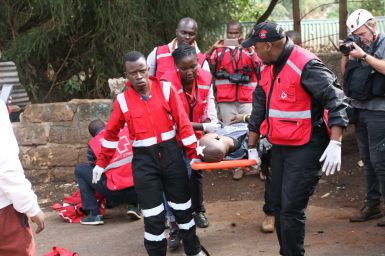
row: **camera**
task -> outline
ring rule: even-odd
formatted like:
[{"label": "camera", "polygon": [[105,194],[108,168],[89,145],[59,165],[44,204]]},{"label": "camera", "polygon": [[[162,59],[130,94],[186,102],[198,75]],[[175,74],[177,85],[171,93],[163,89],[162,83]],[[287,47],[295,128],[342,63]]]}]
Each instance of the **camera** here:
[{"label": "camera", "polygon": [[240,73],[239,71],[241,71],[237,69],[235,73],[231,74],[229,77],[230,82],[238,84],[241,83],[249,83],[250,81],[250,76],[245,74],[248,73],[252,71],[247,65],[245,65],[242,70],[244,72]]},{"label": "camera", "polygon": [[339,50],[345,55],[349,54],[354,48],[353,42],[360,46],[361,45],[361,41],[359,36],[355,35],[349,35],[340,46]]},{"label": "camera", "polygon": [[226,70],[220,69],[222,70],[220,70],[216,72],[215,73],[215,77],[218,79],[229,79],[230,75]]}]

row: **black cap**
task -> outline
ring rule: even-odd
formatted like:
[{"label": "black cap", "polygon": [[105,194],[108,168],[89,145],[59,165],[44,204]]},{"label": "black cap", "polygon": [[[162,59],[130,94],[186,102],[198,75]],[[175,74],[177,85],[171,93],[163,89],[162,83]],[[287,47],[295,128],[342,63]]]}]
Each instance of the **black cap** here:
[{"label": "black cap", "polygon": [[283,28],[279,25],[275,23],[267,22],[260,22],[262,23],[257,23],[252,30],[247,40],[246,40],[242,43],[242,47],[247,48],[251,47],[252,46],[257,42],[273,42],[281,39],[285,36]]}]

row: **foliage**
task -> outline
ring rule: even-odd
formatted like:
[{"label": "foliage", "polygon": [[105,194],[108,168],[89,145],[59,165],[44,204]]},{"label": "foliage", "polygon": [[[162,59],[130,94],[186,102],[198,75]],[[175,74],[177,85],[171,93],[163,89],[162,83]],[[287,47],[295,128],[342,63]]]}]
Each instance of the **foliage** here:
[{"label": "foliage", "polygon": [[16,62],[22,81],[30,91],[34,101],[41,102],[60,100],[66,100],[71,97],[106,97],[109,92],[107,81],[108,77],[119,77],[123,74],[122,56],[129,50],[138,50],[148,54],[154,46],[166,43],[174,37],[177,22],[181,17],[190,16],[196,19],[199,25],[200,36],[198,40],[200,47],[204,49],[216,39],[209,33],[222,24],[230,20],[230,10],[235,11],[239,10],[233,1],[213,0],[209,1],[203,0],[114,0],[108,1],[96,0],[1,0],[0,5],[2,12],[0,19],[0,49],[3,54],[2,59]]}]

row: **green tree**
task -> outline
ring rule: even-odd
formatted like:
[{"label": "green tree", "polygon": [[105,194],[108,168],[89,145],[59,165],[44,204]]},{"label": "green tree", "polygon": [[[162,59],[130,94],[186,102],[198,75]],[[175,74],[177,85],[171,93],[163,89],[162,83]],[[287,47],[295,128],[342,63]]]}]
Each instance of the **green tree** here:
[{"label": "green tree", "polygon": [[108,78],[121,76],[123,72],[122,60],[125,53],[130,50],[138,50],[146,54],[150,52],[154,46],[168,42],[174,37],[177,22],[181,17],[190,16],[196,19],[199,25],[198,44],[204,49],[215,40],[217,28],[231,19],[230,10],[237,12],[238,8],[232,1],[214,0],[209,1],[203,0],[113,0],[109,1],[101,0],[1,0],[0,5],[2,12],[0,16],[0,49],[3,54],[2,59],[16,62],[22,82],[26,86],[35,102],[43,102],[69,99],[71,97],[104,97],[108,95],[109,90],[106,82]]}]

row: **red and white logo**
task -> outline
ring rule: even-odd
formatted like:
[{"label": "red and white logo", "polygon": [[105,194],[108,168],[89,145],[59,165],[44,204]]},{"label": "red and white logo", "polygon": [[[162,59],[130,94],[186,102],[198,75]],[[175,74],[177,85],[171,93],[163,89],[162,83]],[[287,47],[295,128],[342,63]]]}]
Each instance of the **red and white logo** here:
[{"label": "red and white logo", "polygon": [[267,35],[267,30],[263,29],[259,32],[259,38],[261,39],[265,39]]}]

